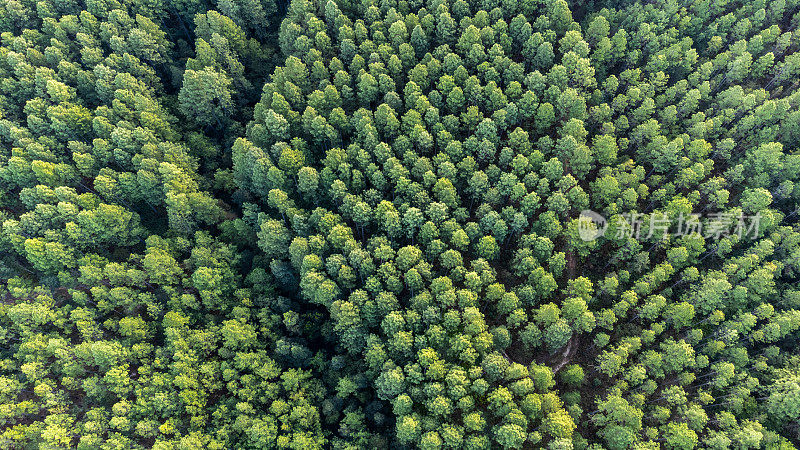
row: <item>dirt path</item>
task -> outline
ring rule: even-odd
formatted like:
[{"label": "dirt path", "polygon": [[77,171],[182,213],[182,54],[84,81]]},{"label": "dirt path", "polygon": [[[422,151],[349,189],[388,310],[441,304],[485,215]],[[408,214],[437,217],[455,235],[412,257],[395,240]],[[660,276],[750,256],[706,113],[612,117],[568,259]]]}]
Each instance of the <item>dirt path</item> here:
[{"label": "dirt path", "polygon": [[576,344],[577,336],[573,336],[565,347],[561,354],[559,362],[554,366],[552,368],[553,373],[555,374],[571,361],[577,351],[578,345]]},{"label": "dirt path", "polygon": [[575,255],[572,251],[567,251],[565,255],[566,257],[566,262],[568,279],[570,280],[574,279],[577,271],[577,263]]}]

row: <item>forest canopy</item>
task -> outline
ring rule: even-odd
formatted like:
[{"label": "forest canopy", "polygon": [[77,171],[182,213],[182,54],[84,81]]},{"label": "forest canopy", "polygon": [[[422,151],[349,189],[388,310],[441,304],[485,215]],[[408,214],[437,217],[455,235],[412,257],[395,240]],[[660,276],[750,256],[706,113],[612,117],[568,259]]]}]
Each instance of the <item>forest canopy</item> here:
[{"label": "forest canopy", "polygon": [[0,449],[533,449],[796,449],[800,445],[800,0],[655,0],[649,1],[467,0],[0,0]]}]

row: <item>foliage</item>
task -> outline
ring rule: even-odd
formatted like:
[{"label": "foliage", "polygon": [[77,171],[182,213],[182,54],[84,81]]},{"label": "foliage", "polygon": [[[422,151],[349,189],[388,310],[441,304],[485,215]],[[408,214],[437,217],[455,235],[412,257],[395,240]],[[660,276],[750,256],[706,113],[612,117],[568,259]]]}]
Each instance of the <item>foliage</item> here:
[{"label": "foliage", "polygon": [[[375,1],[171,0],[159,2],[7,0],[0,9],[0,396],[0,448],[467,448],[672,448],[794,448],[800,445],[800,234],[796,217],[800,190],[800,4],[798,0],[706,2],[612,2],[432,0]],[[580,214],[591,209],[609,222],[596,239],[586,240]],[[687,225],[694,212],[698,234],[653,231],[654,218]],[[627,234],[620,219],[643,213],[639,234]],[[758,229],[741,234],[736,219],[758,216]]]}]

